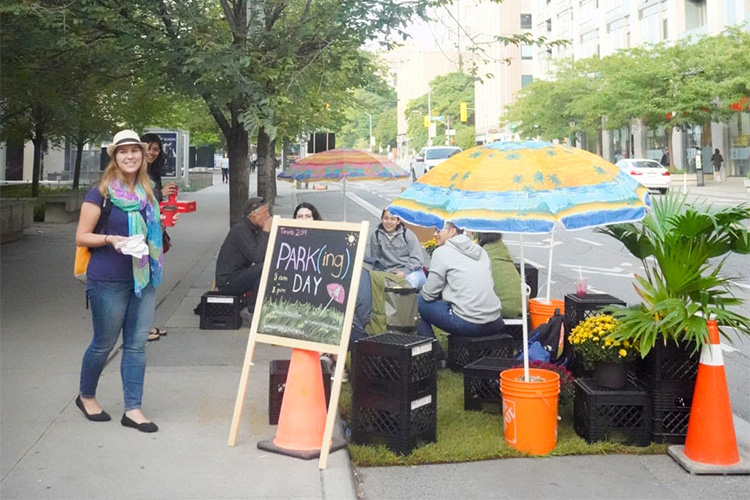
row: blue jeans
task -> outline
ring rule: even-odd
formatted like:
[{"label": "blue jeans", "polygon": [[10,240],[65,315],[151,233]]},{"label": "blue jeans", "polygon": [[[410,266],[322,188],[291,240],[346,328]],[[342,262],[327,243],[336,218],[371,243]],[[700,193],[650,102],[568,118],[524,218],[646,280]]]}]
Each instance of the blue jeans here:
[{"label": "blue jeans", "polygon": [[88,280],[87,292],[92,312],[93,338],[83,357],[80,381],[80,394],[84,397],[94,397],[100,376],[106,364],[108,358],[117,341],[121,330],[123,347],[121,363],[121,374],[124,396],[124,410],[129,411],[141,407],[146,360],[145,347],[154,316],[156,295],[154,286],[150,284],[144,288],[140,299],[135,296],[133,281],[114,281]]},{"label": "blue jeans", "polygon": [[478,324],[467,321],[459,317],[453,312],[451,304],[441,300],[427,301],[420,295],[418,301],[418,310],[420,318],[417,329],[419,335],[425,337],[435,338],[435,334],[432,327],[433,325],[450,334],[469,337],[477,337],[493,335],[501,332],[504,326],[504,323],[501,317],[491,322],[483,324]]}]

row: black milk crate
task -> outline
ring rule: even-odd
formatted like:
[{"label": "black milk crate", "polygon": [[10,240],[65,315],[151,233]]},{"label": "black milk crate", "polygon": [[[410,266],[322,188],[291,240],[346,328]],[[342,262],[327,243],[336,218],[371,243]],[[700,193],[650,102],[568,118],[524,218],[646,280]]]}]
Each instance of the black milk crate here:
[{"label": "black milk crate", "polygon": [[354,394],[368,394],[404,400],[411,400],[436,386],[435,339],[399,333],[387,333],[359,340],[354,344],[352,356],[352,389]]},{"label": "black milk crate", "polygon": [[639,362],[636,368],[636,376],[648,386],[650,390],[661,392],[665,390],[673,392],[683,389],[692,392],[697,375],[699,360],[699,351],[693,351],[692,346],[682,347],[671,342],[665,345],[660,339],[657,342],[644,359]]},{"label": "black milk crate", "polygon": [[[652,426],[651,437],[654,442],[676,444],[683,444],[686,438],[687,428],[693,395],[695,380],[646,380],[637,379],[629,373],[630,380],[647,391],[652,408]],[[677,373],[667,371],[665,373]]]},{"label": "black milk crate", "polygon": [[392,451],[405,455],[409,454],[420,444],[436,442],[437,406],[437,389],[433,388],[414,400],[398,400],[354,393],[352,397],[352,414],[351,435],[353,444],[372,445],[383,444]]},{"label": "black milk crate", "polygon": [[651,410],[650,401],[647,393],[629,381],[624,389],[614,390],[601,387],[592,379],[582,379],[575,380],[574,419],[575,432],[589,443],[612,439],[639,446],[645,446],[649,444],[651,436]]},{"label": "black milk crate", "polygon": [[[525,266],[525,278],[526,284],[531,288],[529,298],[536,298],[538,293],[538,269],[530,264],[526,263]],[[515,262],[515,266],[520,275],[520,264]]]},{"label": "black milk crate", "polygon": [[500,390],[500,373],[507,369],[522,366],[523,362],[515,359],[491,357],[484,357],[463,367],[464,385],[464,409],[468,411],[473,410],[487,410],[500,413],[502,405],[502,398]]},{"label": "black milk crate", "polygon": [[565,319],[566,331],[568,333],[581,322],[592,316],[596,315],[603,308],[610,305],[617,305],[626,306],[625,302],[617,298],[607,294],[588,294],[581,298],[575,294],[567,294],[564,298]]},{"label": "black milk crate", "polygon": [[448,338],[448,352],[447,363],[450,368],[455,371],[460,371],[468,364],[485,357],[510,358],[515,357],[521,346],[519,341],[511,336],[506,334],[502,334],[479,337],[468,337],[451,334]]},{"label": "black milk crate", "polygon": [[654,409],[653,412],[651,436],[652,441],[659,443],[680,444],[684,444],[686,437],[690,413],[690,406],[686,407],[674,407],[670,409]]},{"label": "black milk crate", "polygon": [[214,291],[208,291],[202,295],[201,302],[200,329],[216,330],[225,329],[239,329],[242,325],[242,319],[240,315],[240,311],[245,305],[244,296],[229,295]]},{"label": "black milk crate", "polygon": [[[279,417],[288,373],[290,364],[290,360],[272,360],[269,366],[269,392],[268,415],[270,425],[277,425]],[[321,362],[322,378],[324,386],[326,405],[328,408],[331,390],[331,373],[326,363]]]}]

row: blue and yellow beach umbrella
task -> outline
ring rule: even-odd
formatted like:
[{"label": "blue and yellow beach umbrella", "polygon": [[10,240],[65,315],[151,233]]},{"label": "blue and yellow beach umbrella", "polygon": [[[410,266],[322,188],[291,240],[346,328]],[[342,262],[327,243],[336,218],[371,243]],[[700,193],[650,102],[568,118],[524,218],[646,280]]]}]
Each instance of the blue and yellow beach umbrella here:
[{"label": "blue and yellow beach umbrella", "polygon": [[426,227],[435,226],[441,228],[446,220],[461,228],[481,232],[550,233],[558,220],[567,229],[578,229],[639,220],[645,216],[649,201],[648,190],[616,166],[585,150],[541,141],[499,142],[473,148],[453,156],[421,177],[390,205],[390,211],[410,223]]}]

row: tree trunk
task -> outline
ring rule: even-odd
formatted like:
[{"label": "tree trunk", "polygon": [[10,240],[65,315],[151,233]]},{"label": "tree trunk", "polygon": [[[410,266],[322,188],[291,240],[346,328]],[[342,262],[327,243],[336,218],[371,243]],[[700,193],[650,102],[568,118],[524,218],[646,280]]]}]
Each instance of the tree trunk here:
[{"label": "tree trunk", "polygon": [[83,140],[79,138],[76,143],[76,157],[74,167],[73,185],[72,190],[77,191],[79,187],[80,177],[81,164],[82,160],[82,152],[84,144]]},{"label": "tree trunk", "polygon": [[602,156],[603,150],[603,132],[600,128],[596,132],[596,154],[600,156]]},{"label": "tree trunk", "polygon": [[269,135],[265,131],[262,126],[258,133],[258,142],[257,146],[258,164],[257,174],[258,186],[258,195],[264,197],[272,207],[277,195],[275,169],[276,171],[275,146],[275,139],[271,140]]},{"label": "tree trunk", "polygon": [[32,178],[32,187],[31,196],[35,198],[39,195],[39,186],[41,166],[41,162],[43,138],[42,132],[38,128],[35,132],[35,136],[31,139],[34,147]]},{"label": "tree trunk", "polygon": [[670,170],[673,170],[675,164],[674,161],[672,141],[673,135],[673,127],[666,127],[667,139],[667,149],[669,156],[669,166]]},{"label": "tree trunk", "polygon": [[244,216],[242,209],[249,196],[249,179],[250,165],[248,141],[248,134],[243,125],[238,122],[234,122],[229,134],[226,136],[229,165],[230,219],[230,226],[240,222]]}]

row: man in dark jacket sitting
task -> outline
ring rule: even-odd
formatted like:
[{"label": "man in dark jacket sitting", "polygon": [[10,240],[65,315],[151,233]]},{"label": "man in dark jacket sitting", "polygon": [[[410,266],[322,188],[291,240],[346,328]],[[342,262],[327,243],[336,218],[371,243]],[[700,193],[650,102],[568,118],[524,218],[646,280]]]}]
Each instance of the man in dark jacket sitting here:
[{"label": "man in dark jacket sitting", "polygon": [[232,227],[222,245],[217,260],[215,276],[217,289],[222,293],[230,295],[239,295],[251,292],[257,296],[272,220],[268,204],[262,197],[253,197],[248,200],[242,209],[246,218]]}]

